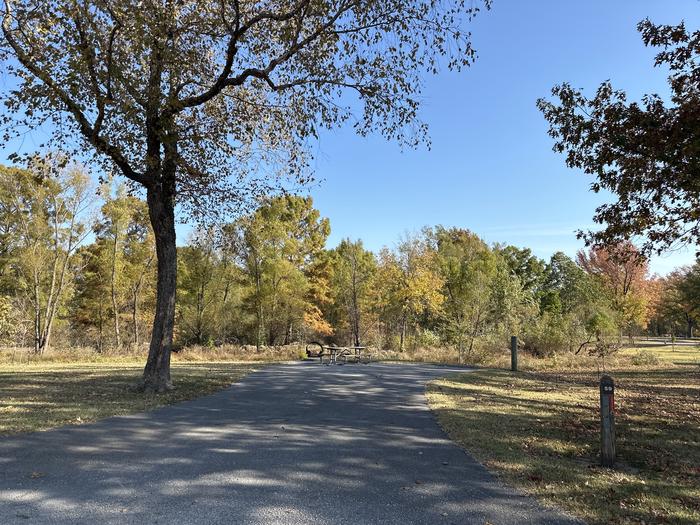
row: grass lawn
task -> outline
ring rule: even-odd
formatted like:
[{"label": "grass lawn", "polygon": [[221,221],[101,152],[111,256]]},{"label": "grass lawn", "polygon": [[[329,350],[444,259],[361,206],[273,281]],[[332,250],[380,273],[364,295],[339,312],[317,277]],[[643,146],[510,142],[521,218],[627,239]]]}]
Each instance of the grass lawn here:
[{"label": "grass lawn", "polygon": [[143,370],[143,362],[114,360],[82,363],[40,362],[25,364],[0,364],[0,435],[46,429],[69,424],[81,424],[114,415],[122,415],[151,409],[208,394],[226,387],[261,365],[246,364],[231,362],[199,362],[173,363],[171,372],[176,389],[165,394],[149,395],[131,391],[130,387],[136,383]]},{"label": "grass lawn", "polygon": [[440,423],[449,435],[489,468],[510,483],[536,496],[545,503],[555,505],[583,518],[590,523],[635,524],[700,524],[700,370],[697,349],[685,349],[673,355],[670,348],[653,349],[658,364],[635,365],[631,363],[649,361],[648,349],[627,350],[607,368],[616,381],[616,417],[618,466],[614,471],[598,467],[599,435],[598,371],[593,367],[575,369],[562,363],[548,363],[550,368],[544,371],[531,360],[524,359],[524,365],[532,370],[513,374],[507,371],[484,369],[433,382],[427,388],[427,395]]},{"label": "grass lawn", "polygon": [[670,343],[665,344],[655,341],[646,341],[642,340],[636,342],[635,346],[621,350],[620,355],[624,356],[628,356],[634,359],[641,356],[642,360],[647,356],[651,355],[657,358],[661,363],[680,366],[693,365],[700,367],[700,341],[679,340],[676,345]]}]

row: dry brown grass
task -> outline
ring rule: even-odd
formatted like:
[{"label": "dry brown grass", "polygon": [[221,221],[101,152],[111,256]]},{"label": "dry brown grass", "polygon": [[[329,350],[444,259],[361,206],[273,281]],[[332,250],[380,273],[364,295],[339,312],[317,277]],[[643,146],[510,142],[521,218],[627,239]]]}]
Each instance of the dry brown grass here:
[{"label": "dry brown grass", "polygon": [[[668,348],[633,348],[601,362],[595,358],[570,356],[544,360],[521,356],[522,373],[485,369],[433,382],[427,389],[429,400],[441,424],[451,437],[509,482],[540,498],[543,502],[564,508],[594,524],[700,524],[700,368],[697,364],[697,349],[674,353]],[[616,379],[618,469],[611,470],[598,467],[599,434],[598,395],[599,374],[604,370]]]},{"label": "dry brown grass", "polygon": [[51,349],[41,355],[36,355],[26,348],[0,348],[0,434],[42,430],[69,424],[81,424],[105,417],[143,411],[208,394],[228,386],[264,363],[297,360],[303,356],[304,347],[297,345],[279,347],[227,346],[216,347],[188,347],[172,355],[172,373],[175,391],[157,395],[138,393],[132,389],[141,375],[148,347],[99,353],[89,348]]},{"label": "dry brown grass", "polygon": [[163,394],[147,394],[135,392],[133,388],[142,373],[142,365],[120,361],[109,363],[78,363],[44,362],[25,364],[0,364],[0,435],[14,433],[42,430],[70,424],[81,424],[110,416],[150,410],[157,407],[209,394],[226,387],[237,381],[260,365],[253,364],[224,362],[173,363],[172,374],[176,389]]},{"label": "dry brown grass", "polygon": [[[103,352],[97,352],[92,348],[50,348],[43,354],[37,355],[27,348],[0,348],[0,364],[62,363],[144,363],[149,349],[145,345],[135,349],[107,350]],[[258,349],[252,345],[245,346],[235,345],[224,345],[215,347],[201,346],[189,346],[173,354],[174,362],[240,361],[251,362],[273,362],[297,360],[304,356],[304,345],[290,345],[274,347],[262,347]]]}]

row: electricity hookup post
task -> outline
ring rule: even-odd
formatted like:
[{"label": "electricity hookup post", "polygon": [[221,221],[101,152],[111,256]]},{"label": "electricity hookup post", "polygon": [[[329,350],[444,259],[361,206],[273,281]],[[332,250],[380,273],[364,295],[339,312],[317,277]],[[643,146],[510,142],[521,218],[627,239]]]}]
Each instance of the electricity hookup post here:
[{"label": "electricity hookup post", "polygon": [[511,336],[511,370],[515,372],[518,370],[518,357],[517,353],[518,349],[518,340],[517,336]]},{"label": "electricity hookup post", "polygon": [[603,375],[600,381],[600,407],[601,429],[601,464],[605,467],[614,467],[616,451],[615,450],[615,427],[614,414],[615,410],[614,393],[614,381],[609,375]]}]

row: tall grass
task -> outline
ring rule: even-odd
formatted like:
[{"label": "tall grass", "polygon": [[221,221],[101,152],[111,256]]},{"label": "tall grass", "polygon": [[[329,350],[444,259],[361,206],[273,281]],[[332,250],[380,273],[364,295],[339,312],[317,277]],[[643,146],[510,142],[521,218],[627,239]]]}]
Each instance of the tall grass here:
[{"label": "tall grass", "polygon": [[[0,364],[18,364],[63,363],[75,362],[88,363],[113,363],[117,362],[128,363],[145,363],[148,351],[148,345],[135,348],[111,349],[100,352],[88,347],[60,348],[50,348],[42,354],[35,354],[31,348],[19,347],[0,347]],[[262,347],[258,349],[254,346],[221,345],[216,347],[200,346],[190,346],[173,353],[173,362],[228,361],[255,362],[271,362],[286,361],[302,359],[305,355],[305,347],[301,345],[291,345],[275,347]]]}]

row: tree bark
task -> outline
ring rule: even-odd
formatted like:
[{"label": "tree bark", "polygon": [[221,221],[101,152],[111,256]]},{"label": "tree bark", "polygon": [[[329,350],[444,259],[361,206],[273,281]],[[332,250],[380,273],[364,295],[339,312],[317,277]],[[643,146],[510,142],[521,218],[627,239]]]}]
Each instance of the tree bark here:
[{"label": "tree bark", "polygon": [[139,344],[139,328],[138,324],[139,312],[139,301],[146,273],[150,268],[154,257],[152,253],[143,271],[140,275],[136,283],[132,288],[132,295],[133,299],[132,308],[132,315],[133,331],[132,333],[134,348],[138,348]]},{"label": "tree bark", "polygon": [[356,346],[360,346],[360,316],[358,294],[357,271],[357,261],[353,254],[352,269],[352,313],[353,317],[352,320],[354,344]]},{"label": "tree bark", "polygon": [[175,205],[175,181],[173,177],[163,177],[162,181],[154,184],[147,190],[147,199],[149,214],[155,237],[157,264],[157,284],[156,307],[148,358],[144,371],[142,383],[143,390],[161,392],[172,389],[172,383],[170,373],[170,357],[172,348],[175,312],[177,263],[174,203]]},{"label": "tree bark", "polygon": [[401,321],[400,334],[400,349],[399,347],[400,353],[404,351],[405,344],[406,328],[407,323],[406,314],[403,314]]},{"label": "tree bark", "polygon": [[197,293],[196,318],[195,337],[195,341],[200,345],[204,344],[204,336],[203,317],[205,306],[204,302],[205,290],[206,283],[200,283],[200,285]]},{"label": "tree bark", "polygon": [[137,349],[139,344],[138,317],[138,288],[135,288],[132,293],[132,341],[135,349]]},{"label": "tree bark", "polygon": [[103,310],[102,299],[100,299],[98,315],[98,353],[102,353],[103,349]]},{"label": "tree bark", "polygon": [[288,317],[286,324],[284,343],[284,345],[288,345],[291,344],[292,339],[292,335],[293,325],[291,318]]},{"label": "tree bark", "polygon": [[687,330],[687,337],[692,339],[693,337],[694,321],[692,317],[690,315],[686,314]]},{"label": "tree bark", "polygon": [[121,347],[121,341],[119,317],[119,307],[117,297],[117,288],[116,284],[117,274],[117,262],[118,240],[119,236],[117,231],[118,225],[113,225],[114,229],[114,240],[112,248],[111,288],[111,298],[113,313],[114,335],[115,348],[118,349]]},{"label": "tree bark", "polygon": [[262,300],[261,271],[259,261],[256,254],[254,256],[254,270],[255,274],[256,298],[256,350],[260,351],[262,345],[264,333],[264,316]]},{"label": "tree bark", "polygon": [[41,330],[41,310],[39,292],[39,283],[37,274],[35,268],[34,275],[33,289],[34,309],[34,353],[39,354],[41,350],[40,344]]}]

